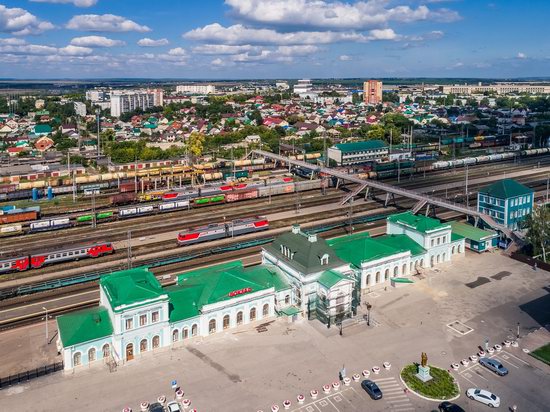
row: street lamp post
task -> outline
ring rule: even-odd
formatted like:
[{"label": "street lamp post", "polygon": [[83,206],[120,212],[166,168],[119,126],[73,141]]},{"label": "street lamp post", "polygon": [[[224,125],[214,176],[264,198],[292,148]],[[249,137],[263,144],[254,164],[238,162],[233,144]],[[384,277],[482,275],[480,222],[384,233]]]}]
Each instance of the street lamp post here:
[{"label": "street lamp post", "polygon": [[371,310],[372,306],[371,304],[367,302],[366,306],[367,308],[367,326],[370,326],[371,316]]},{"label": "street lamp post", "polygon": [[43,310],[45,310],[45,328],[46,338],[46,342],[49,343],[49,339],[48,324],[48,310],[46,307],[42,307]]},{"label": "street lamp post", "polygon": [[520,322],[517,322],[517,337],[519,340],[520,334]]}]

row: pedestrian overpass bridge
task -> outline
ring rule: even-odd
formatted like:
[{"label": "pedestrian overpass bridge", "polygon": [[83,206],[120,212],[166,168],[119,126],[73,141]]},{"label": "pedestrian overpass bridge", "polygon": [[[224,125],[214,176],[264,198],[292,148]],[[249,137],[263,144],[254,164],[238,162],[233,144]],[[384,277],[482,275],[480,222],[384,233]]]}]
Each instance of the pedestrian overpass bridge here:
[{"label": "pedestrian overpass bridge", "polygon": [[342,204],[346,203],[364,190],[366,191],[365,198],[368,194],[370,189],[375,189],[386,193],[386,206],[389,200],[395,196],[400,196],[418,201],[412,209],[413,213],[417,213],[424,207],[434,206],[449,209],[474,218],[476,223],[480,220],[484,221],[488,226],[503,233],[510,239],[516,242],[519,246],[523,244],[523,239],[520,234],[511,230],[505,226],[498,223],[489,215],[482,213],[471,207],[434,196],[408,189],[398,187],[377,181],[362,179],[356,176],[329,168],[312,164],[299,160],[292,159],[273,153],[262,150],[254,150],[248,155],[267,158],[290,165],[296,166],[311,170],[316,173],[322,173],[336,178],[340,181],[346,181],[358,184],[357,188],[343,199]]}]

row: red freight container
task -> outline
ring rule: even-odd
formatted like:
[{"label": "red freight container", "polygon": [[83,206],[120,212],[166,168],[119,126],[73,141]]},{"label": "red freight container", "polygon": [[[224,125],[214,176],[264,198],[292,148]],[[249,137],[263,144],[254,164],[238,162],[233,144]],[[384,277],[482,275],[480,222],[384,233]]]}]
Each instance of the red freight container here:
[{"label": "red freight container", "polygon": [[17,187],[17,185],[16,184],[12,184],[10,185],[1,185],[0,188],[0,193],[8,193],[16,191]]},{"label": "red freight container", "polygon": [[14,214],[10,214],[0,215],[0,222],[1,224],[5,224],[21,222],[26,221],[37,220],[38,218],[38,214],[35,210],[31,212],[26,212]]},{"label": "red freight container", "polygon": [[256,189],[250,189],[252,190],[237,191],[226,193],[226,202],[235,202],[243,200],[252,199],[258,198],[258,190]]},{"label": "red freight container", "polygon": [[133,192],[129,192],[131,193],[121,193],[110,197],[110,203],[114,205],[122,205],[135,202],[137,199],[137,194]]}]

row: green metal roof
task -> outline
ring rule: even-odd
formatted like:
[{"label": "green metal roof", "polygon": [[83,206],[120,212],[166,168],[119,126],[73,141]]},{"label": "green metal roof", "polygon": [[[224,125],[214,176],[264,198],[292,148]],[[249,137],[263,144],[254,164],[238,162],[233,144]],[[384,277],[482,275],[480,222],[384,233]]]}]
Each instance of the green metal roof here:
[{"label": "green metal roof", "polygon": [[451,242],[453,242],[461,240],[465,238],[465,237],[458,234],[454,232],[452,232],[451,235]]},{"label": "green metal roof", "polygon": [[301,313],[301,310],[298,308],[294,306],[290,306],[288,307],[282,308],[280,311],[283,315],[290,316]]},{"label": "green metal roof", "polygon": [[289,285],[275,267],[270,265],[258,265],[248,268],[244,268],[241,261],[235,261],[205,268],[186,273],[178,276],[177,286],[165,288],[170,298],[170,321],[172,322],[197,316],[204,305],[211,304],[240,297],[241,294],[232,295],[232,292],[241,291],[248,293],[273,288],[277,291],[289,289]]},{"label": "green metal roof", "polygon": [[34,128],[34,133],[37,134],[48,134],[52,132],[52,129],[50,125],[46,124],[36,124]]},{"label": "green metal roof", "polygon": [[155,300],[160,300],[168,298],[155,276],[144,267],[140,267],[134,269],[112,273],[101,278],[100,283],[114,311],[120,311],[125,309],[126,307],[139,306],[150,303]]},{"label": "green metal roof", "polygon": [[505,179],[496,182],[479,190],[479,194],[484,194],[501,199],[505,199],[523,195],[532,194],[534,190],[512,179]]},{"label": "green metal roof", "polygon": [[336,144],[335,147],[341,151],[344,152],[355,152],[371,150],[380,149],[388,147],[387,143],[381,140],[370,140],[366,141]]},{"label": "green metal roof", "polygon": [[494,232],[478,228],[465,223],[459,222],[451,222],[452,232],[453,235],[457,234],[465,238],[479,242],[499,236]]},{"label": "green metal roof", "polygon": [[[310,241],[308,235],[300,231],[299,233],[288,232],[279,236],[270,244],[264,247],[269,253],[276,256],[288,265],[305,274],[310,274],[332,269],[345,264],[328,245],[326,240],[316,236]],[[283,255],[281,251],[281,246],[288,247],[293,254],[293,258],[289,258]],[[321,257],[328,254],[328,264],[321,265]]]},{"label": "green metal roof", "polygon": [[333,270],[329,270],[322,273],[318,280],[319,283],[329,289],[331,288],[339,282],[343,280],[349,280],[349,278]]},{"label": "green metal roof", "polygon": [[340,258],[351,263],[359,269],[362,263],[387,257],[404,252],[409,251],[413,257],[427,252],[414,241],[405,235],[385,235],[374,238],[370,238],[367,233],[360,233],[354,235],[341,237],[329,240],[329,244],[335,251]]},{"label": "green metal roof", "polygon": [[432,218],[420,215],[415,215],[410,211],[406,212],[392,215],[386,219],[391,222],[396,223],[407,226],[415,230],[423,233],[427,233],[443,229],[450,228],[450,225],[446,223],[442,223],[437,219]]},{"label": "green metal roof", "polygon": [[102,306],[96,307],[58,316],[56,319],[61,340],[64,347],[67,347],[95,340],[109,336],[113,333],[113,329],[107,309]]}]

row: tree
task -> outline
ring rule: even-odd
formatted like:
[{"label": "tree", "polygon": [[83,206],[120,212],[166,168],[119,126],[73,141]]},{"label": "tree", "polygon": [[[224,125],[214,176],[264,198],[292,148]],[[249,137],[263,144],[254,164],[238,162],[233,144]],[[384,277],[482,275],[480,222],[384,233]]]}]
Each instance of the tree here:
[{"label": "tree", "polygon": [[550,245],[550,208],[546,207],[535,207],[531,213],[525,220],[524,224],[527,229],[527,235],[526,237],[533,249],[533,256],[542,255],[543,262],[547,262],[546,255]]},{"label": "tree", "polygon": [[378,124],[370,126],[370,127],[367,133],[367,138],[370,140],[384,140],[385,136],[385,130],[383,126]]},{"label": "tree", "polygon": [[197,132],[192,132],[190,136],[189,135],[189,140],[187,145],[189,152],[192,157],[196,157],[200,156],[203,152],[204,144],[206,139],[204,134]]}]

